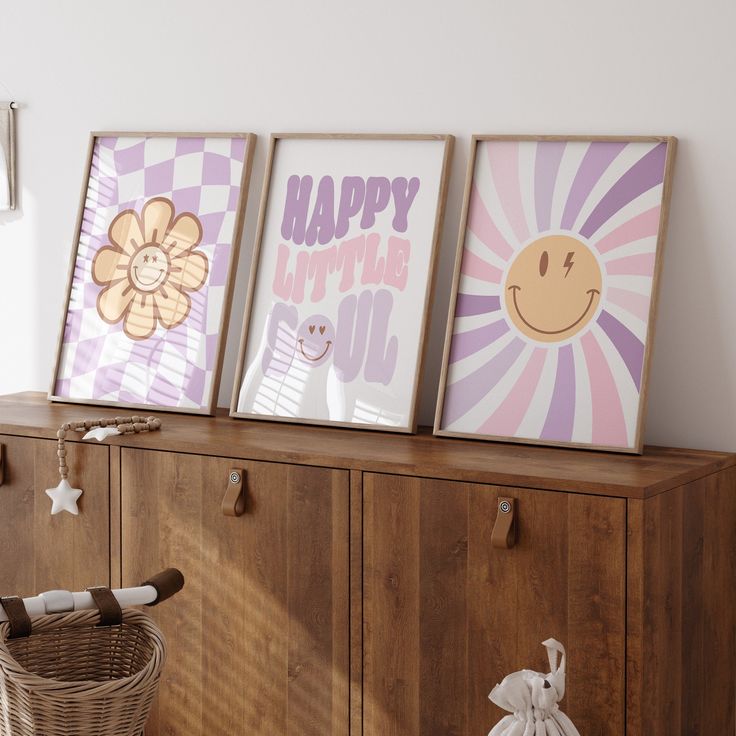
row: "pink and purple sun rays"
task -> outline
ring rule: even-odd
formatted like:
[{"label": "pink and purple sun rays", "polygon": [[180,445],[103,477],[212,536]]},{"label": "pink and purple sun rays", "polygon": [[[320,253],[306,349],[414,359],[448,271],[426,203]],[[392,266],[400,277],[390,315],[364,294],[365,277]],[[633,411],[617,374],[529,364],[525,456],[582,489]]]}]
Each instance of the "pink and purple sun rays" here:
[{"label": "pink and purple sun rays", "polygon": [[[506,141],[478,142],[452,337],[441,429],[452,432],[631,448],[636,432],[662,201],[667,142]],[[596,318],[574,337],[558,344],[532,342],[510,327],[502,307],[504,274],[516,251],[542,234],[562,232],[579,237],[595,251],[603,274],[602,303]]]}]

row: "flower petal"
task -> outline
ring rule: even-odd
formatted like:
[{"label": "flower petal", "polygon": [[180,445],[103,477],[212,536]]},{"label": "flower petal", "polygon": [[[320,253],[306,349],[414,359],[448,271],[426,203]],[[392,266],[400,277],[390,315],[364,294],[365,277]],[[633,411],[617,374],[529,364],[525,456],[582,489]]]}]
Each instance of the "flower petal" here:
[{"label": "flower petal", "polygon": [[171,260],[168,283],[180,288],[193,291],[200,289],[206,281],[209,269],[209,265],[207,257],[201,252],[190,252]]},{"label": "flower petal", "polygon": [[134,210],[128,209],[120,213],[115,217],[110,226],[108,232],[108,236],[112,244],[123,250],[127,255],[132,256],[135,252],[144,242],[144,237],[139,217]]},{"label": "flower petal", "polygon": [[163,243],[173,218],[174,212],[173,204],[168,198],[162,197],[158,197],[148,201],[143,208],[142,213],[145,241],[147,243]]},{"label": "flower petal", "polygon": [[97,300],[97,309],[100,316],[107,323],[113,324],[119,321],[127,311],[136,293],[126,276],[113,282],[99,293]]},{"label": "flower petal", "polygon": [[160,290],[154,293],[154,298],[159,318],[163,326],[169,329],[183,322],[188,315],[191,307],[191,301],[189,296],[167,282]]},{"label": "flower petal", "polygon": [[198,245],[202,237],[202,226],[198,219],[191,213],[182,213],[172,224],[163,244],[164,249],[167,250],[170,259],[176,258]]},{"label": "flower petal", "polygon": [[124,326],[124,332],[131,340],[143,340],[152,335],[156,328],[155,305],[152,294],[142,294],[137,292],[126,315]]},{"label": "flower petal", "polygon": [[95,283],[101,286],[124,276],[129,262],[129,256],[123,253],[123,251],[111,246],[105,246],[95,253],[92,264],[92,276]]}]

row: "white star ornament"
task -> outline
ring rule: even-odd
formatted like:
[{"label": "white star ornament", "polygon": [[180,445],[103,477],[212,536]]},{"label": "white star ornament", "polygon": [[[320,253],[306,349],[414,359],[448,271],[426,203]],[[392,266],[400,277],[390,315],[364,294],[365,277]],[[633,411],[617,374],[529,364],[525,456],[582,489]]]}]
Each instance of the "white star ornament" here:
[{"label": "white star ornament", "polygon": [[74,515],[79,515],[79,510],[77,504],[78,500],[82,494],[84,490],[72,488],[67,479],[62,479],[57,487],[52,489],[48,489],[44,492],[52,499],[52,504],[51,515],[55,515],[63,511],[66,511]]}]

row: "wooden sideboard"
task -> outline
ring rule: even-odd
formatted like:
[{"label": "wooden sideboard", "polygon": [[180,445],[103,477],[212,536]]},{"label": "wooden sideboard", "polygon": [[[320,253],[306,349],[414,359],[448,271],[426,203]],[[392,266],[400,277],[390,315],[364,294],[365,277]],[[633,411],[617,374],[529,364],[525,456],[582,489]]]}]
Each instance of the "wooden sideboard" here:
[{"label": "wooden sideboard", "polygon": [[[412,436],[163,414],[161,432],[112,438],[107,443],[68,441],[70,481],[84,489],[79,516],[50,516],[50,501],[42,491],[58,483],[55,434],[62,422],[121,413],[96,407],[50,405],[38,393],[0,397],[0,519],[0,592],[28,595],[53,587],[77,589],[96,583],[133,585],[163,566],[180,567],[187,586],[175,600],[154,611],[170,643],[170,658],[147,734],[227,736],[484,736],[503,714],[486,697],[503,675],[522,667],[546,668],[541,641],[553,635],[568,647],[568,687],[563,706],[584,736],[666,736],[734,733],[736,725],[736,456],[724,453],[656,448],[636,456],[434,438],[427,432]],[[490,545],[500,497],[516,499],[517,543],[508,550]],[[232,469],[244,473],[247,503],[242,517],[224,516],[221,505]]]}]

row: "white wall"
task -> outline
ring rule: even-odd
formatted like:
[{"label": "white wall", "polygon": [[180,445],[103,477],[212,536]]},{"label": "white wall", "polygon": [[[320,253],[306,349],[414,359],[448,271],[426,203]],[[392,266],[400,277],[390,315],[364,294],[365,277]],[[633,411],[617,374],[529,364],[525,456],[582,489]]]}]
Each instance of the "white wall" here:
[{"label": "white wall", "polygon": [[244,130],[259,134],[220,403],[229,403],[268,134],[273,130],[334,131],[447,132],[457,136],[422,409],[422,420],[429,423],[434,403],[469,137],[474,132],[674,134],[680,141],[651,380],[647,442],[736,450],[736,251],[731,220],[736,206],[736,96],[734,92],[736,5],[732,0],[620,0],[615,4],[584,0],[456,0],[440,2],[390,0],[299,2],[212,0],[102,2],[5,2],[0,11],[0,81],[23,106],[19,113],[20,212],[0,216],[0,393],[48,388],[89,130]]}]

